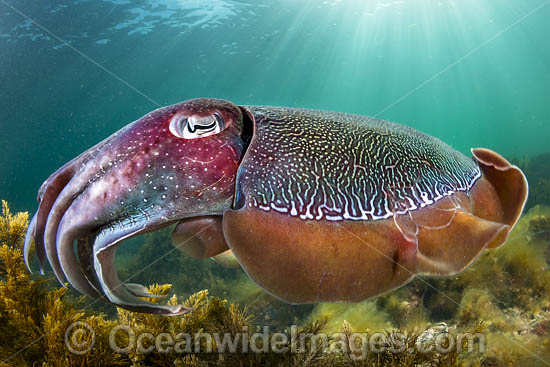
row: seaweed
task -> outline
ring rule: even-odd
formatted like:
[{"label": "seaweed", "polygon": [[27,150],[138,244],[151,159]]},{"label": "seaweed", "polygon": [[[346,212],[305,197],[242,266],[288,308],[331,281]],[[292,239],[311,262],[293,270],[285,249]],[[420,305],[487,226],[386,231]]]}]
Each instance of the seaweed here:
[{"label": "seaweed", "polygon": [[[90,310],[93,303],[86,304],[82,298],[77,299],[69,298],[67,288],[57,288],[51,280],[37,280],[26,270],[22,254],[23,239],[28,220],[26,212],[12,215],[4,201],[0,222],[0,366],[27,366],[31,365],[54,366],[240,366],[249,365],[295,366],[299,365],[322,366],[481,366],[482,357],[476,355],[464,354],[458,349],[445,354],[433,350],[423,353],[414,350],[419,338],[428,339],[440,331],[441,325],[436,325],[421,333],[420,329],[404,332],[392,327],[392,315],[401,315],[404,325],[421,301],[420,293],[412,307],[405,307],[399,297],[408,297],[411,293],[406,289],[386,301],[388,311],[378,318],[380,325],[370,324],[387,330],[378,334],[378,350],[365,352],[366,340],[356,338],[356,330],[368,331],[364,322],[381,307],[374,299],[354,306],[362,312],[362,316],[352,319],[353,323],[346,321],[354,312],[336,317],[337,305],[320,305],[308,319],[297,326],[278,331],[265,324],[265,317],[255,318],[250,311],[226,300],[210,295],[207,289],[193,293],[182,303],[193,310],[180,316],[174,317],[136,313],[118,308],[114,317]],[[154,284],[149,287],[149,292],[166,298],[173,288],[168,284]],[[239,298],[251,300],[246,294],[259,294],[258,287],[246,285]],[[244,341],[244,332],[262,332],[264,337],[253,341]],[[529,335],[536,337],[544,331],[547,324],[539,322]],[[284,336],[277,350],[265,341]],[[74,325],[88,327],[81,332],[69,334]],[[167,302],[174,305],[181,301],[173,294]],[[234,342],[231,353],[227,349],[226,336]],[[136,337],[144,336],[140,348],[135,347]],[[149,298],[150,302],[166,302],[161,298]],[[177,343],[179,334],[191,336]],[[85,348],[85,353],[70,347],[74,345]],[[417,318],[424,319],[428,313],[422,311]],[[239,275],[232,280],[239,284]],[[394,353],[402,347],[403,353]]]},{"label": "seaweed", "polygon": [[[66,288],[48,289],[46,280],[34,280],[25,267],[22,252],[23,241],[28,221],[27,213],[12,215],[6,202],[2,200],[2,214],[0,222],[0,339],[0,365],[22,366],[38,364],[45,366],[80,366],[84,364],[91,365],[124,365],[124,358],[120,358],[108,352],[108,335],[105,331],[114,326],[114,322],[106,319],[101,315],[89,313],[79,308],[77,303],[70,302],[65,296]],[[82,356],[72,354],[65,346],[64,341],[66,329],[75,322],[83,322],[96,329],[96,353]]]},{"label": "seaweed", "polygon": [[[121,256],[117,256],[117,260],[122,260],[125,266],[118,265],[120,279],[147,284],[151,278],[163,283],[171,283],[174,291],[179,295],[186,297],[196,292],[207,289],[211,295],[226,299],[237,304],[246,304],[248,309],[265,325],[275,328],[284,328],[289,322],[296,323],[306,320],[313,309],[313,305],[294,305],[284,302],[265,292],[250,279],[241,268],[227,268],[218,264],[210,259],[196,259],[189,257],[172,246],[170,235],[171,227],[145,236],[139,243],[125,245],[127,250]],[[135,245],[139,246],[136,256],[132,250]]]},{"label": "seaweed", "polygon": [[513,159],[512,162],[520,167],[525,174],[528,180],[530,188],[529,197],[525,207],[528,209],[536,205],[550,205],[550,153],[544,153],[531,157],[523,157],[520,159]]},{"label": "seaweed", "polygon": [[419,277],[403,287],[372,300],[357,304],[320,304],[315,307],[311,319],[322,316],[329,318],[328,328],[335,329],[344,319],[363,328],[378,330],[397,327],[403,330],[425,329],[439,322],[444,322],[459,332],[475,329],[479,323],[483,323],[488,349],[483,358],[477,361],[485,366],[530,365],[545,365],[544,361],[550,359],[550,276],[550,207],[537,205],[524,214],[504,245],[496,249],[486,250],[468,269],[453,277]]}]

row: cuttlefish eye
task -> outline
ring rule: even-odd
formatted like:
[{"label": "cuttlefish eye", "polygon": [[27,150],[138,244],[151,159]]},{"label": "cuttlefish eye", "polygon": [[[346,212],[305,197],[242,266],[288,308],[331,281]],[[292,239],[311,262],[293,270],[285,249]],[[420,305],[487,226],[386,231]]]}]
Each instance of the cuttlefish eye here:
[{"label": "cuttlefish eye", "polygon": [[172,134],[178,137],[186,139],[192,139],[204,137],[216,134],[224,129],[224,121],[221,115],[217,112],[208,116],[198,116],[194,115],[190,116],[182,115],[175,115],[171,120],[169,128]]}]

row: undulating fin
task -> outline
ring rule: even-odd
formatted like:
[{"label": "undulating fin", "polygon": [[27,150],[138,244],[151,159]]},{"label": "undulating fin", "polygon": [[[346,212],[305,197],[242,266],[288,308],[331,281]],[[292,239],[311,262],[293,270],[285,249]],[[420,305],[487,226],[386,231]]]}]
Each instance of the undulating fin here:
[{"label": "undulating fin", "polygon": [[449,225],[438,228],[419,227],[417,238],[418,245],[416,273],[424,275],[453,275],[465,269],[501,232],[507,231],[509,227],[503,224],[482,219],[464,211],[458,210]]},{"label": "undulating fin", "polygon": [[115,265],[116,247],[127,239],[177,223],[171,238],[175,246],[194,258],[209,258],[232,266],[238,261],[251,278],[269,292],[289,302],[360,301],[397,288],[418,274],[449,275],[463,270],[486,248],[502,245],[521,214],[529,190],[522,171],[488,149],[473,149],[474,160],[437,139],[402,125],[363,116],[324,111],[264,106],[237,106],[225,100],[195,99],[154,110],[66,164],[48,178],[39,191],[40,205],[29,226],[24,251],[27,266],[33,242],[41,268],[47,259],[60,282],[66,280],[82,293],[134,311],[171,315],[178,315],[192,310],[185,306],[153,304],[141,298],[154,296],[142,285],[121,283]]},{"label": "undulating fin", "polygon": [[472,153],[475,159],[479,162],[482,173],[482,180],[472,188],[471,193],[474,214],[482,218],[504,224],[508,226],[507,230],[501,232],[487,247],[494,248],[504,244],[508,235],[517,222],[522,212],[526,202],[528,194],[528,184],[525,176],[521,170],[510,163],[500,155],[488,149],[482,148],[472,149]]},{"label": "undulating fin", "polygon": [[521,171],[496,154],[487,150],[474,150],[474,156],[480,161],[481,174],[469,192],[459,191],[446,196],[429,205],[384,219],[369,221],[350,221],[336,222],[305,220],[271,211],[256,210],[245,202],[240,209],[227,211],[223,220],[223,232],[229,247],[250,277],[266,290],[289,302],[302,303],[325,301],[359,301],[388,291],[404,284],[415,275],[453,275],[463,270],[473,262],[484,249],[502,244],[521,214],[527,194],[527,184]]}]

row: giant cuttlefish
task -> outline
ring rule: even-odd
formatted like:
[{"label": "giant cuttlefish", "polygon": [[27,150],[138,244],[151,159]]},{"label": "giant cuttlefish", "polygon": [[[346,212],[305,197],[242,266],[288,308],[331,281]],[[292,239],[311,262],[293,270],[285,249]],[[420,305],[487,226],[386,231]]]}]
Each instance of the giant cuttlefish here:
[{"label": "giant cuttlefish", "polygon": [[60,282],[67,281],[80,292],[94,298],[102,298],[121,307],[139,312],[179,314],[189,310],[185,307],[153,304],[139,297],[151,296],[142,285],[120,282],[114,264],[115,249],[125,239],[176,223],[172,237],[175,246],[195,258],[234,259],[261,288],[288,302],[360,301],[402,286],[418,274],[435,276],[452,275],[463,270],[485,249],[503,245],[522,212],[529,189],[522,171],[489,149],[473,149],[469,158],[437,139],[402,125],[362,116],[314,110],[257,106],[239,106],[219,99],[193,99],[156,110],[135,121],[61,167],[46,180],[38,192],[39,209],[30,223],[25,244],[26,265],[33,244],[42,270],[47,259]]}]

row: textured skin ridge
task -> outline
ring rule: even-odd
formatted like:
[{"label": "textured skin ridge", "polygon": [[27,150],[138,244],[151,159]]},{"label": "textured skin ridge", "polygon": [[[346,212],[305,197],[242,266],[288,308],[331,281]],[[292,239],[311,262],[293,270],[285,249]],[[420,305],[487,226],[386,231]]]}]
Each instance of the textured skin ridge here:
[{"label": "textured skin ridge", "polygon": [[246,154],[239,169],[237,179],[237,190],[245,205],[268,211],[273,210],[306,220],[377,220],[412,211],[433,203],[444,197],[460,191],[467,193],[481,175],[478,163],[460,153],[441,141],[406,126],[364,116],[306,109],[248,106],[256,120],[254,140]]}]

